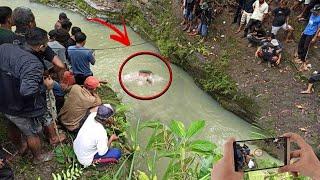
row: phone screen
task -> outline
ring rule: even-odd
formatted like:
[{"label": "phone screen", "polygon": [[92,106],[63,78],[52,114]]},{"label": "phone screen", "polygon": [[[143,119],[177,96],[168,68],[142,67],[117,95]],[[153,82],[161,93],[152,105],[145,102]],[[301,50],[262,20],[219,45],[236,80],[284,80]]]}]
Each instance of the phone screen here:
[{"label": "phone screen", "polygon": [[238,141],[234,142],[233,146],[234,150],[234,163],[236,171],[243,171],[245,172],[259,170],[275,168],[281,167],[288,164],[289,156],[288,158],[289,143],[287,142],[287,138],[283,137],[274,138],[260,139],[254,140]]}]

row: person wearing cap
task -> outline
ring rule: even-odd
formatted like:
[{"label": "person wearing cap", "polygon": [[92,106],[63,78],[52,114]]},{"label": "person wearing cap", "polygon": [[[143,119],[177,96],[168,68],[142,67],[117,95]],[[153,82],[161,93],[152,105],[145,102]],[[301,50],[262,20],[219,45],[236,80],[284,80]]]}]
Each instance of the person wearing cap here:
[{"label": "person wearing cap", "polygon": [[310,17],[308,24],[304,30],[300,39],[298,46],[298,55],[295,60],[296,63],[302,64],[300,68],[300,71],[304,71],[308,70],[307,61],[306,62],[308,53],[311,43],[313,43],[316,41],[317,37],[317,35],[320,31],[320,6],[318,3],[312,10],[312,14]]},{"label": "person wearing cap", "polygon": [[116,148],[111,148],[112,141],[118,140],[118,138],[114,133],[109,139],[106,131],[105,127],[110,121],[115,112],[114,111],[110,104],[99,105],[97,112],[92,112],[88,117],[79,131],[75,140],[73,144],[73,148],[77,158],[80,163],[86,167],[91,165],[93,163],[101,163],[101,164],[113,162],[114,163],[118,162],[121,156],[121,150]]},{"label": "person wearing cap", "polygon": [[68,130],[72,132],[77,132],[89,115],[93,108],[102,104],[101,100],[96,91],[96,90],[100,85],[99,80],[92,76],[89,76],[85,81],[83,87],[76,84],[66,89],[66,92],[70,91],[69,92],[62,108],[59,113],[58,118],[64,127]]},{"label": "person wearing cap", "polygon": [[[278,40],[274,39],[272,39],[270,43],[268,42],[265,43],[265,44],[258,48],[255,54],[255,57],[260,58],[264,61],[269,63],[268,64],[271,66],[275,65],[279,65],[281,61],[282,55],[281,56],[282,49],[281,45],[280,45]],[[261,62],[260,60],[259,65]]]}]

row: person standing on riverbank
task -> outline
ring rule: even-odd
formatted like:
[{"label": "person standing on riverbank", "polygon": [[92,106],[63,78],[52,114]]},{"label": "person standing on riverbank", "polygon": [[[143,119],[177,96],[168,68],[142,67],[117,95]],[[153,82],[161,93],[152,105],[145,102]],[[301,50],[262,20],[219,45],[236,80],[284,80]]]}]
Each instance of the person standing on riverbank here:
[{"label": "person standing on riverbank", "polygon": [[61,22],[65,20],[69,20],[69,18],[68,18],[66,13],[62,12],[59,14],[59,19],[58,20],[55,24],[54,29],[57,29],[55,30],[60,29],[62,28]]},{"label": "person standing on riverbank", "polygon": [[[20,146],[20,153],[24,153],[29,148],[33,155],[33,163],[38,164],[52,159],[52,153],[43,154],[41,152],[41,142],[38,133],[42,130],[42,125],[45,121],[44,116],[47,110],[46,101],[46,89],[49,89],[53,85],[49,79],[43,79],[43,75],[45,67],[44,61],[36,56],[36,54],[40,54],[44,52],[46,48],[48,40],[47,32],[39,28],[30,29],[25,35],[26,44],[22,46],[11,44],[4,44],[0,46],[0,65],[1,69],[0,74],[0,112],[4,113],[5,116],[8,121],[9,137],[16,145]],[[26,137],[26,143],[23,137],[22,139],[22,134]],[[49,134],[53,130],[48,130]],[[53,137],[53,133],[48,136]],[[45,127],[51,127],[49,124]]]},{"label": "person standing on riverbank", "polygon": [[76,45],[74,46],[70,46],[67,51],[68,51],[68,55],[71,62],[72,70],[75,77],[76,83],[79,85],[83,85],[83,84],[87,77],[92,76],[93,76],[93,73],[90,68],[90,64],[94,65],[95,63],[95,58],[93,54],[93,51],[88,49],[84,47],[86,43],[86,39],[87,37],[84,33],[80,32],[79,32],[75,34]]},{"label": "person standing on riverbank", "polygon": [[[34,15],[31,10],[31,9],[23,7],[18,7],[16,8],[15,8],[12,15],[12,19],[13,23],[16,27],[15,36],[16,34],[15,39],[12,43],[23,45],[26,41],[25,34],[26,36],[27,31],[35,27],[36,27],[36,23]],[[65,70],[65,66],[60,59],[53,51],[50,47],[46,47],[44,52],[40,54],[35,55],[39,58],[44,59],[50,62],[54,65],[61,70]]]},{"label": "person standing on riverbank", "polygon": [[4,6],[0,6],[0,45],[6,43],[12,43],[14,39],[14,34],[11,29],[12,27],[12,10],[10,7]]},{"label": "person standing on riverbank", "polygon": [[245,28],[244,32],[244,36],[242,37],[246,38],[248,33],[249,33],[256,24],[261,23],[262,23],[268,13],[269,7],[269,6],[265,0],[258,0],[253,3],[253,8],[254,10],[252,15],[248,23]]},{"label": "person standing on riverbank", "polygon": [[315,42],[317,38],[317,34],[319,34],[320,30],[320,6],[318,3],[312,10],[312,14],[308,23],[308,24],[302,34],[298,45],[298,55],[295,60],[296,63],[302,64],[300,68],[300,71],[306,71],[308,70],[307,63],[307,57],[308,53],[311,43],[313,43]]}]

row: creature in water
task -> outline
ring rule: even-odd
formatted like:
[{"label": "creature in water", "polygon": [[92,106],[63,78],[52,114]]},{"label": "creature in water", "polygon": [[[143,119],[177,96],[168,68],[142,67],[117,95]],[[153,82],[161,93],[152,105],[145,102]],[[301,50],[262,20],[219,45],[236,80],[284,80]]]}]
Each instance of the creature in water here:
[{"label": "creature in water", "polygon": [[130,73],[124,76],[123,80],[126,82],[136,82],[138,86],[148,85],[152,85],[157,82],[163,81],[163,78],[159,76],[154,74],[152,71],[148,70],[139,70],[139,72],[136,72]]}]

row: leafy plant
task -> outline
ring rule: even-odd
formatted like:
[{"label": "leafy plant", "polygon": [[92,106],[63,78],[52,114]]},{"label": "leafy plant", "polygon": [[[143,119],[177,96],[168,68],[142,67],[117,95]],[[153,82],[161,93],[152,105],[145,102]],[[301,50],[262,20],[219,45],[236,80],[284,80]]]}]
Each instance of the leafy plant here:
[{"label": "leafy plant", "polygon": [[77,165],[79,164],[74,163],[68,167],[64,170],[63,170],[59,173],[52,173],[53,180],[74,180],[79,178],[83,174],[83,170],[82,168]]}]

